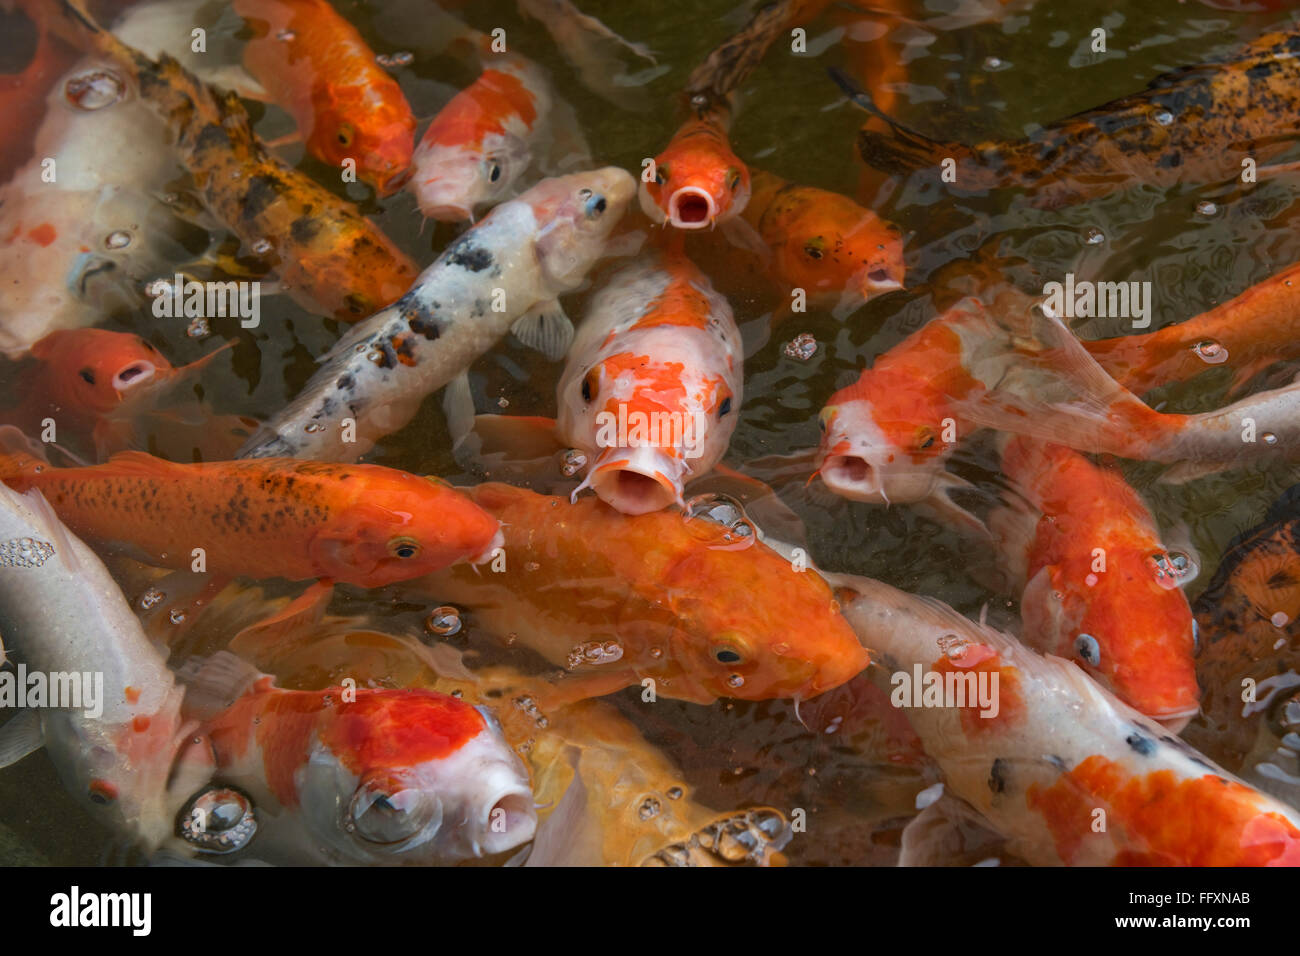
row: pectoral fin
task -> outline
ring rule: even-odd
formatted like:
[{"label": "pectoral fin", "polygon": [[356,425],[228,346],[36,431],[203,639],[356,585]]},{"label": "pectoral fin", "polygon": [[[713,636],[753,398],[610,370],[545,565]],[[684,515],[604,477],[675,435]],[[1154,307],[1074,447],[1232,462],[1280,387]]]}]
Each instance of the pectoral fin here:
[{"label": "pectoral fin", "polygon": [[0,767],[10,766],[39,749],[45,744],[39,710],[23,709],[0,728]]},{"label": "pectoral fin", "polygon": [[512,326],[511,330],[521,343],[540,352],[553,361],[558,361],[566,355],[574,337],[574,326],[556,299],[536,305],[517,320]]}]

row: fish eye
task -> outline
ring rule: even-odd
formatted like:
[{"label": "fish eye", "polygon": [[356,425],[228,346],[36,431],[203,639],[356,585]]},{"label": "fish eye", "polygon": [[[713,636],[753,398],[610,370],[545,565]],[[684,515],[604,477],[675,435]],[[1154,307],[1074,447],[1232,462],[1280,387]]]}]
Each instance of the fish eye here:
[{"label": "fish eye", "polygon": [[719,417],[722,417],[729,413],[731,409],[731,396],[727,396],[721,403],[719,407]]},{"label": "fish eye", "polygon": [[78,374],[85,381],[92,386],[96,384],[96,378],[93,369],[89,367],[80,370]]},{"label": "fish eye", "polygon": [[603,214],[607,207],[607,201],[604,196],[598,195],[594,195],[587,199],[585,209],[586,215],[590,218],[596,218]]},{"label": "fish eye", "polygon": [[666,185],[670,174],[667,166],[661,164],[656,167],[655,180],[658,185],[662,186]]},{"label": "fish eye", "polygon": [[489,160],[488,165],[488,178],[491,183],[496,183],[501,179],[502,173],[502,167],[498,162]]},{"label": "fish eye", "polygon": [[735,192],[740,185],[741,177],[739,170],[735,169],[728,170],[727,186],[730,191]]},{"label": "fish eye", "polygon": [[370,314],[373,310],[370,306],[369,301],[365,296],[355,293],[350,293],[345,297],[344,302],[345,307],[351,315],[364,316]]},{"label": "fish eye", "polygon": [[1094,667],[1100,664],[1100,650],[1099,643],[1094,636],[1081,632],[1075,640],[1075,649],[1081,659],[1086,663]]},{"label": "fish eye", "polygon": [[593,367],[582,380],[581,393],[585,402],[590,403],[598,387],[599,370]]},{"label": "fish eye", "polygon": [[806,255],[815,260],[820,260],[823,256],[824,241],[819,237],[811,240],[804,244],[803,250]]},{"label": "fish eye", "polygon": [[409,839],[431,825],[436,828],[441,822],[441,804],[435,797],[423,791],[403,787],[395,781],[384,780],[364,784],[354,793],[348,812],[348,829],[366,842],[381,845],[390,845]]},{"label": "fish eye", "polygon": [[712,650],[713,658],[720,663],[727,664],[743,663],[743,659],[742,655],[730,646],[723,645],[714,647]]},{"label": "fish eye", "polygon": [[339,143],[344,146],[351,146],[355,135],[354,130],[350,124],[343,124],[338,128],[337,137]]},{"label": "fish eye", "polygon": [[413,538],[403,536],[391,539],[387,544],[387,549],[390,556],[402,559],[410,559],[419,555],[421,551],[421,544]]},{"label": "fish eye", "polygon": [[923,427],[917,430],[917,446],[919,450],[924,450],[930,448],[934,443],[935,438],[932,431],[927,427]]},{"label": "fish eye", "polygon": [[828,425],[830,421],[834,416],[835,412],[835,406],[826,406],[821,412],[818,418],[819,430],[824,434],[828,429]]}]

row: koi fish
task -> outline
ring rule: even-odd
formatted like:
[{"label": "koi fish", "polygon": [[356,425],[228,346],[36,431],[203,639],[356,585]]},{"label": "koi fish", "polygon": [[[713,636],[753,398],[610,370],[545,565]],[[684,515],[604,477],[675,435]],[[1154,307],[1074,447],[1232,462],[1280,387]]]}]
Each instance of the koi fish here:
[{"label": "koi fish", "polygon": [[[287,409],[266,423],[241,450],[241,457],[293,457],[340,461],[354,459],[369,450],[377,440],[407,423],[427,395],[462,375],[470,364],[511,330],[523,341],[555,359],[563,355],[572,339],[572,327],[555,298],[578,287],[592,264],[602,255],[611,231],[635,192],[632,177],[618,168],[608,168],[543,181],[516,199],[496,207],[484,220],[448,247],[400,300],[356,327],[322,359],[323,365]],[[355,441],[345,441],[344,419],[355,422]]]},{"label": "koi fish", "polygon": [[837,193],[791,183],[759,170],[753,170],[752,195],[742,214],[765,245],[768,273],[788,303],[791,290],[804,289],[808,303],[828,307],[835,317],[842,319],[875,296],[904,288],[903,240],[897,227],[879,218],[874,212]]},{"label": "koi fish", "polygon": [[822,411],[821,478],[831,491],[856,500],[887,502],[941,501],[947,492],[966,483],[942,470],[959,437],[984,426],[1090,452],[1177,465],[1173,472],[1181,477],[1259,457],[1300,453],[1300,384],[1259,393],[1217,410],[1189,415],[1156,413],[1107,375],[1059,319],[1028,307],[1030,300],[1017,294],[996,305],[997,317],[975,300],[962,301],[878,358],[856,383],[836,393]]},{"label": "koi fish", "polygon": [[[880,675],[943,772],[946,787],[988,819],[1016,856],[1037,865],[1294,865],[1300,862],[1300,813],[1235,779],[1164,729],[1102,689],[1073,664],[1052,656],[1041,656],[991,628],[975,624],[939,602],[910,595],[869,579],[837,574],[832,579],[843,586],[845,616],[886,665]],[[933,699],[931,705],[906,684],[919,676]],[[980,686],[992,693],[989,707],[974,699]],[[1100,812],[1105,814],[1105,828],[1094,826]]]},{"label": "koi fish", "polygon": [[585,479],[573,495],[588,487],[616,509],[629,515],[656,511],[674,502],[684,506],[682,488],[690,478],[707,472],[724,456],[743,399],[742,342],[729,305],[687,258],[676,254],[655,262],[641,262],[617,273],[592,301],[557,388],[559,409],[557,435],[569,446],[586,452],[590,465]]},{"label": "koi fish", "polygon": [[18,49],[25,49],[27,36],[32,36],[31,57],[18,69],[0,74],[0,117],[4,117],[0,132],[0,183],[7,182],[34,154],[30,131],[39,127],[47,108],[47,95],[58,80],[77,58],[76,51],[51,33],[37,18],[27,16],[21,4],[12,13],[0,12],[7,36],[21,45]]},{"label": "koi fish", "polygon": [[408,258],[354,207],[268,153],[255,135],[245,109],[236,94],[218,95],[164,52],[155,60],[126,45],[91,19],[80,0],[62,0],[60,9],[88,35],[91,44],[133,80],[144,102],[166,122],[173,136],[176,155],[190,173],[209,212],[275,269],[283,288],[305,309],[353,322],[392,302],[408,288],[417,271]]},{"label": "koi fish", "polygon": [[[473,500],[502,521],[508,564],[491,574],[440,573],[412,585],[421,593],[471,608],[477,621],[494,634],[517,634],[520,641],[571,673],[552,695],[577,699],[599,696],[652,679],[657,694],[704,704],[723,697],[757,700],[782,697],[809,698],[844,683],[865,667],[869,657],[840,618],[830,592],[818,575],[791,570],[794,565],[755,539],[755,530],[742,519],[732,527],[708,518],[663,511],[634,516],[621,514],[593,497],[570,501],[491,482],[466,490]],[[744,592],[750,598],[740,605],[725,596]]]},{"label": "koi fish", "polygon": [[669,223],[678,229],[700,229],[732,220],[743,211],[751,195],[750,171],[731,149],[727,136],[729,109],[716,106],[702,109],[681,127],[665,149],[654,160],[654,179],[640,184],[640,206],[647,216],[656,223]]},{"label": "koi fish", "polygon": [[414,174],[408,183],[424,216],[453,223],[473,218],[476,207],[508,197],[533,161],[534,151],[548,134],[554,98],[550,83],[541,67],[515,52],[493,52],[491,40],[469,31],[486,64],[472,85],[460,91],[441,109],[423,135],[414,153]]},{"label": "koi fish", "polygon": [[337,168],[347,159],[355,160],[357,176],[384,196],[398,190],[411,165],[414,143],[415,119],[398,83],[377,63],[375,55],[354,27],[325,0],[235,0],[233,8],[254,30],[245,50],[244,65],[276,102],[292,115],[311,155]]},{"label": "koi fish", "polygon": [[68,791],[116,829],[151,850],[167,839],[182,801],[205,780],[186,770],[169,783],[177,753],[195,725],[181,716],[182,691],[99,558],[63,526],[38,491],[22,494],[0,485],[0,623],[7,646],[30,669],[48,676],[51,694],[56,686],[73,695],[57,706],[33,706],[22,710],[0,728],[0,765],[9,766],[44,745]]},{"label": "koi fish", "polygon": [[1069,448],[1011,437],[1002,451],[1002,470],[1024,502],[1012,500],[987,520],[1020,599],[1024,637],[1036,649],[1074,662],[1126,703],[1177,732],[1200,707],[1194,662],[1195,622],[1181,584],[1188,571],[1163,544],[1155,521],[1137,494],[1117,471],[1100,468]]},{"label": "koi fish", "polygon": [[1194,605],[1200,636],[1197,670],[1204,688],[1204,720],[1194,721],[1187,731],[1188,738],[1253,784],[1296,804],[1296,736],[1300,715],[1296,692],[1300,684],[1300,663],[1296,653],[1300,616],[1300,491],[1292,487],[1270,510],[1261,523],[1237,536],[1227,548],[1213,578]]},{"label": "koi fish", "polygon": [[1300,310],[1300,264],[1295,264],[1251,287],[1234,298],[1192,319],[1151,332],[1083,342],[1085,348],[1116,380],[1138,395],[1165,384],[1187,380],[1212,367],[1223,365],[1233,370],[1233,388],[1239,388],[1269,365],[1300,355]]},{"label": "koi fish", "polygon": [[833,74],[852,100],[888,125],[888,134],[866,126],[859,132],[858,151],[868,166],[899,176],[933,167],[936,178],[943,158],[956,159],[954,187],[966,193],[1004,187],[1025,187],[1033,204],[1049,209],[1106,195],[1138,182],[1162,189],[1185,183],[1214,183],[1239,176],[1242,151],[1258,158],[1275,154],[1300,132],[1300,115],[1292,96],[1300,71],[1295,55],[1300,35],[1276,31],[1256,39],[1234,55],[1158,77],[1143,91],[1049,125],[1028,139],[1001,142],[989,141],[970,146],[933,140],[894,121],[840,74]]},{"label": "koi fish", "polygon": [[257,854],[269,860],[299,863],[308,860],[338,865],[448,864],[505,852],[531,839],[537,822],[527,773],[490,712],[448,695],[425,689],[371,689],[342,686],[313,691],[284,689],[225,651],[209,660],[192,678],[190,694],[214,699],[224,694],[235,698],[224,709],[205,720],[185,759],[194,763],[210,762],[219,777],[248,793],[263,816]]},{"label": "koi fish", "polygon": [[164,461],[140,452],[124,452],[97,466],[55,469],[22,452],[0,456],[0,479],[19,490],[40,489],[70,529],[103,545],[124,541],[154,566],[190,570],[193,548],[203,548],[206,571],[223,576],[280,577],[292,580],[331,579],[366,587],[378,587],[435,570],[455,561],[489,554],[498,544],[497,521],[448,486],[378,465],[339,466],[292,460],[182,464]]}]

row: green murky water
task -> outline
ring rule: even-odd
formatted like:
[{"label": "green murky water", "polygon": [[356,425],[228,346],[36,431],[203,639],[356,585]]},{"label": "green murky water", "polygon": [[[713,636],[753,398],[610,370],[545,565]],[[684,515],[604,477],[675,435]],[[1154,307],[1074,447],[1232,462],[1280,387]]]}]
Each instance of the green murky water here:
[{"label": "green murky water", "polygon": [[[1006,193],[964,198],[887,184],[865,201],[906,233],[909,289],[992,240],[1045,276],[1151,281],[1155,328],[1196,315],[1300,258],[1300,236],[1292,227],[1293,180],[1279,179],[1242,191],[1233,185],[1160,191],[1142,186],[1062,211],[1038,212]],[[1038,126],[1140,89],[1160,73],[1228,51],[1289,18],[1285,13],[1226,13],[1193,0],[1121,3],[1043,1],[998,22],[942,33],[912,61],[898,118],[918,130],[958,141],[1020,136]],[[875,820],[905,811],[908,796],[928,781],[862,759],[803,731],[786,702],[697,706],[664,700],[642,724],[647,737],[678,761],[697,799],[722,811],[750,803],[808,807],[816,823],[787,851],[795,863],[887,862],[889,838],[876,832]],[[652,81],[653,109],[643,113],[616,111],[577,82],[540,24],[523,20],[509,0],[481,0],[458,12],[480,31],[504,26],[514,47],[549,68],[559,92],[576,107],[595,160],[636,170],[663,147],[683,118],[676,95],[690,70],[748,16],[733,0],[583,1],[582,7],[623,35],[651,46],[666,71]],[[796,317],[746,360],[745,402],[726,463],[742,470],[754,458],[809,449],[818,443],[817,413],[831,393],[855,379],[860,368],[936,314],[928,293],[920,290],[873,301],[842,323],[816,312]],[[847,65],[832,28],[824,19],[809,27],[809,55],[797,56],[779,43],[744,86],[731,143],[746,162],[798,182],[855,195],[861,167],[852,145],[863,116],[827,77],[826,67]],[[1017,609],[1004,597],[985,592],[967,572],[992,558],[957,535],[908,511],[850,503],[813,487],[785,499],[806,522],[815,560],[825,567],[878,577],[910,591],[933,595],[972,615],[989,601],[995,621],[1014,620]],[[201,376],[202,396],[215,410],[264,418],[278,410],[306,381],[341,329],[277,296],[263,301],[261,327],[242,331],[234,320],[215,320],[210,340],[189,339],[182,320],[157,319],[145,309],[107,315],[102,325],[144,335],[180,366],[225,338],[238,343]],[[6,861],[92,864],[124,858],[112,839],[62,791],[44,755],[0,775],[0,854]],[[1295,476],[1284,466],[1241,470],[1180,487],[1155,483],[1156,469],[1133,465],[1125,472],[1147,499],[1165,530],[1182,526],[1203,563],[1193,593],[1206,583],[1229,539],[1255,522]],[[422,125],[473,75],[472,66],[418,46],[424,0],[368,3],[336,3],[378,52],[411,51],[413,63],[394,70]],[[472,377],[480,410],[553,415],[559,366],[510,340],[475,364]],[[409,194],[378,202],[363,186],[346,186],[312,159],[299,166],[356,202],[423,268],[458,230],[424,226]],[[440,405],[431,400],[408,427],[384,441],[373,457],[376,462],[457,479]],[[1211,373],[1156,394],[1168,410],[1195,411],[1221,403],[1228,374]],[[958,454],[954,469],[977,480],[996,470],[977,444]],[[820,349],[806,364],[783,356],[782,344],[800,331],[814,334]],[[733,302],[748,342],[763,341],[765,320]],[[282,112],[262,108],[258,130],[269,139],[291,126]],[[1108,53],[1087,53],[1087,38],[1097,25],[1108,29]],[[1078,329],[1089,338],[1125,331],[1101,321]],[[587,292],[565,301],[571,316],[582,316]],[[228,13],[217,22],[233,36],[239,21]],[[1195,212],[1203,199],[1217,204],[1213,217]],[[1084,239],[1093,228],[1106,237],[1096,245]]]}]

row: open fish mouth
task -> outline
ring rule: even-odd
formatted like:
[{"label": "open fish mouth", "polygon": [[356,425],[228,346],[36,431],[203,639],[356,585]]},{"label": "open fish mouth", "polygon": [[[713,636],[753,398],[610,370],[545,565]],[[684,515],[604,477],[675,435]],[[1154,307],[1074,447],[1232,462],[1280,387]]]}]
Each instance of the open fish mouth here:
[{"label": "open fish mouth", "polygon": [[717,202],[707,191],[697,187],[680,187],[673,193],[669,202],[669,220],[675,227],[685,229],[697,229],[704,228],[712,224],[719,214]]},{"label": "open fish mouth", "polygon": [[819,470],[820,479],[830,490],[844,497],[854,500],[885,503],[883,483],[878,469],[863,457],[850,455],[833,455],[826,458]]},{"label": "open fish mouth", "polygon": [[681,469],[679,463],[671,457],[654,450],[642,448],[610,449],[597,463],[574,494],[589,486],[601,499],[623,514],[636,515],[656,512],[675,503],[684,507],[681,482],[671,477]]}]

